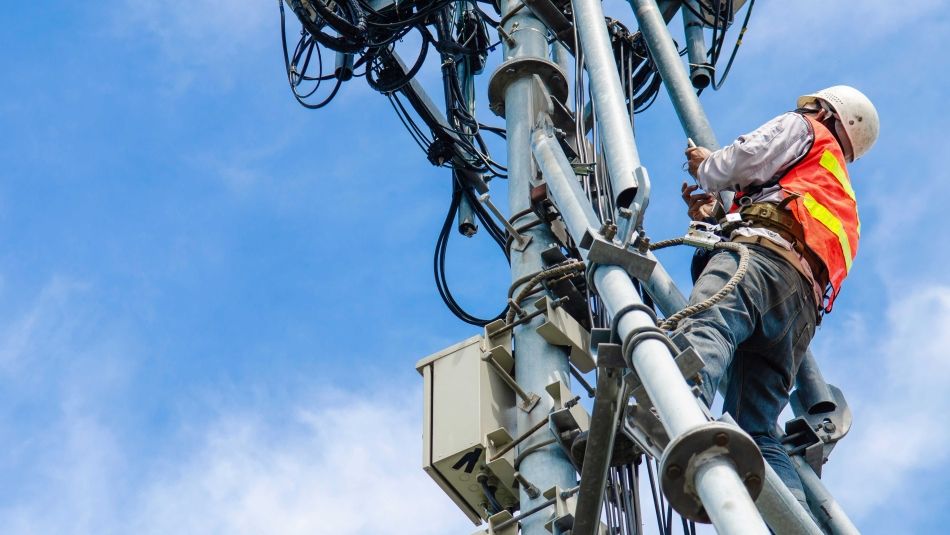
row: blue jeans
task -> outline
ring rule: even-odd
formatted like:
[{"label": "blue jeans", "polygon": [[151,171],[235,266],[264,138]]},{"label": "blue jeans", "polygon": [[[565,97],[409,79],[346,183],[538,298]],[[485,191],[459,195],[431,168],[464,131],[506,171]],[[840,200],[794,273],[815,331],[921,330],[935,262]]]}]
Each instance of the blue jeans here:
[{"label": "blue jeans", "polygon": [[[704,361],[702,392],[706,402],[711,403],[722,379],[727,376],[723,410],[732,415],[742,429],[752,436],[766,460],[801,502],[805,500],[801,481],[775,432],[778,416],[787,404],[797,371],[814,334],[817,318],[817,310],[810,284],[784,259],[766,248],[748,244],[751,254],[748,271],[735,290],[716,305],[681,321],[675,332],[683,333]],[[713,255],[695,283],[689,304],[698,303],[720,290],[737,270],[738,254],[731,251],[721,251]]]}]

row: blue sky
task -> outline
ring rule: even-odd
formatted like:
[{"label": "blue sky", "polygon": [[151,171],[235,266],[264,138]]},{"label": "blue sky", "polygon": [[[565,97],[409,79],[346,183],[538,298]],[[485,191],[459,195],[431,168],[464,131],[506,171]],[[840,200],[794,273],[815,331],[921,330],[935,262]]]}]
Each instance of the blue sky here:
[{"label": "blue sky", "polygon": [[[109,0],[100,2],[21,3],[0,15],[0,73],[0,356],[0,532],[12,534],[242,533],[429,534],[470,533],[472,528],[420,469],[420,380],[412,368],[415,360],[474,333],[443,308],[431,277],[431,251],[449,198],[447,172],[431,167],[401,128],[387,102],[360,81],[348,83],[329,108],[312,113],[296,105],[285,84],[275,1],[192,2]],[[949,520],[950,460],[947,453],[950,358],[950,254],[944,243],[949,65],[939,52],[950,29],[950,10],[939,0],[911,2],[761,2],[724,90],[702,96],[720,141],[726,142],[790,107],[798,94],[837,83],[856,85],[877,102],[883,130],[876,148],[851,169],[864,220],[860,254],[843,293],[812,344],[828,379],[845,390],[856,423],[826,468],[826,482],[865,533],[935,532]],[[687,219],[677,196],[684,139],[664,96],[637,121],[638,144],[655,186],[646,226],[656,239],[681,233]],[[508,279],[502,258],[479,237],[468,242],[456,235],[449,246],[453,291],[476,312],[489,315],[500,302]],[[687,289],[686,252],[661,257]],[[629,7],[609,1],[607,12],[629,22]]]}]

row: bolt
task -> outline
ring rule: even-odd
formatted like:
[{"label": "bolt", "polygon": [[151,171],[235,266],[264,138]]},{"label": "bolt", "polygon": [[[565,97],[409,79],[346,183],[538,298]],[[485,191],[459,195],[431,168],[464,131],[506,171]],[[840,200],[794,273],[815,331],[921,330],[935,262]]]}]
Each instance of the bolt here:
[{"label": "bolt", "polygon": [[682,470],[680,466],[674,464],[667,467],[666,472],[667,476],[672,479],[677,479],[682,476]]},{"label": "bolt", "polygon": [[727,434],[723,432],[720,432],[715,434],[713,441],[716,446],[725,447],[729,442],[729,438]]},{"label": "bolt", "polygon": [[757,475],[752,474],[748,476],[745,480],[745,485],[749,488],[755,488],[761,485],[761,478]]},{"label": "bolt", "polygon": [[831,433],[835,431],[836,427],[834,423],[830,421],[826,421],[823,425],[823,428],[826,432]]}]

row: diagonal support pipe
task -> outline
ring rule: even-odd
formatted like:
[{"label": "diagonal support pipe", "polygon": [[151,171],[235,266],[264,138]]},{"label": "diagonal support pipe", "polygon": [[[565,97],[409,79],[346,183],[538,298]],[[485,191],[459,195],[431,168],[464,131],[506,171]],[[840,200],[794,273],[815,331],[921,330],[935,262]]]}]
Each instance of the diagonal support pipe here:
[{"label": "diagonal support pipe", "polygon": [[[647,339],[636,345],[632,351],[631,360],[671,439],[709,423],[706,415],[683,378],[667,345],[655,339]],[[720,455],[696,472],[693,484],[698,494],[709,500],[707,511],[720,532],[726,534],[764,534],[769,533],[731,460]],[[576,242],[581,238],[573,233],[594,227],[597,222],[580,186],[572,172],[568,174],[562,165],[567,161],[555,138],[545,133],[544,128],[536,128],[532,135],[533,151],[547,183],[549,192]],[[620,266],[598,265],[592,268],[591,279],[609,314],[614,317],[618,337],[624,339],[636,330],[655,326],[652,317],[635,305],[642,305],[642,301],[627,273]],[[578,505],[575,517],[578,526],[595,526],[602,505],[594,495],[582,489],[578,497]],[[594,440],[594,429],[605,429],[612,433],[610,425],[592,420],[589,444]],[[599,474],[605,467],[590,467],[585,463],[585,473]],[[609,420],[609,410],[593,418]],[[593,531],[576,530],[576,535],[592,535]],[[609,456],[605,454],[599,463],[609,462]],[[598,437],[602,443],[606,437]]]},{"label": "diagonal support pipe", "polygon": [[[628,0],[633,10],[654,62],[659,72],[684,131],[697,145],[715,150],[720,147],[707,117],[700,103],[674,44],[673,40],[656,0]],[[720,192],[720,198],[724,207],[730,208],[734,196],[733,192]]]},{"label": "diagonal support pipe", "polygon": [[641,166],[629,118],[600,0],[572,0],[575,21],[591,86],[591,95],[597,120],[601,131],[607,167],[614,196],[614,204],[618,207],[629,207],[633,213],[634,228],[639,227],[649,198],[649,181],[645,173],[637,171]]}]

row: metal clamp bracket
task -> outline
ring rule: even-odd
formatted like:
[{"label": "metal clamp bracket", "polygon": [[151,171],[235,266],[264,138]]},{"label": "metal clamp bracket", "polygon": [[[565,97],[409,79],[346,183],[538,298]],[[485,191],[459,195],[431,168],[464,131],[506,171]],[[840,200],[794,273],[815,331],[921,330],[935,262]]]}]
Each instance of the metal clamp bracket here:
[{"label": "metal clamp bracket", "polygon": [[632,277],[644,281],[648,280],[652,274],[657,262],[643,254],[619,246],[605,239],[592,229],[588,229],[578,246],[588,250],[588,264],[613,265],[621,267]]},{"label": "metal clamp bracket", "polygon": [[841,390],[832,384],[827,385],[834,402],[827,404],[835,409],[822,412],[810,412],[806,410],[797,390],[791,395],[791,404],[794,412],[798,417],[787,422],[785,426],[786,436],[782,441],[790,455],[801,455],[820,478],[823,466],[836,444],[849,432],[852,425],[852,414]]},{"label": "metal clamp bracket", "polygon": [[626,407],[624,416],[621,425],[621,432],[638,446],[642,450],[654,458],[659,459],[669,442],[669,437],[661,422],[652,409],[640,404],[631,404]]},{"label": "metal clamp bracket", "polygon": [[511,512],[504,510],[488,518],[488,522],[487,529],[483,529],[475,532],[471,535],[518,535],[519,526],[517,522],[512,522],[513,517]]},{"label": "metal clamp bracket", "polygon": [[[690,380],[695,380],[700,371],[704,368],[705,364],[701,357],[690,346],[675,356],[674,360],[684,378]],[[624,378],[632,397],[642,404],[652,408],[652,401],[650,401],[646,390],[635,370],[631,370]]]},{"label": "metal clamp bracket", "polygon": [[534,302],[533,306],[544,313],[545,321],[535,329],[550,345],[569,347],[570,354],[569,358],[581,372],[586,373],[594,369],[595,363],[589,351],[590,341],[590,335],[562,306],[553,306],[554,304],[550,299],[543,297]]},{"label": "metal clamp bracket", "polygon": [[554,401],[554,409],[549,415],[549,426],[558,444],[575,466],[575,470],[580,468],[571,455],[571,450],[573,442],[580,434],[589,430],[590,422],[590,416],[586,409],[578,403],[567,403],[577,399],[573,392],[561,381],[556,381],[545,387]]}]

